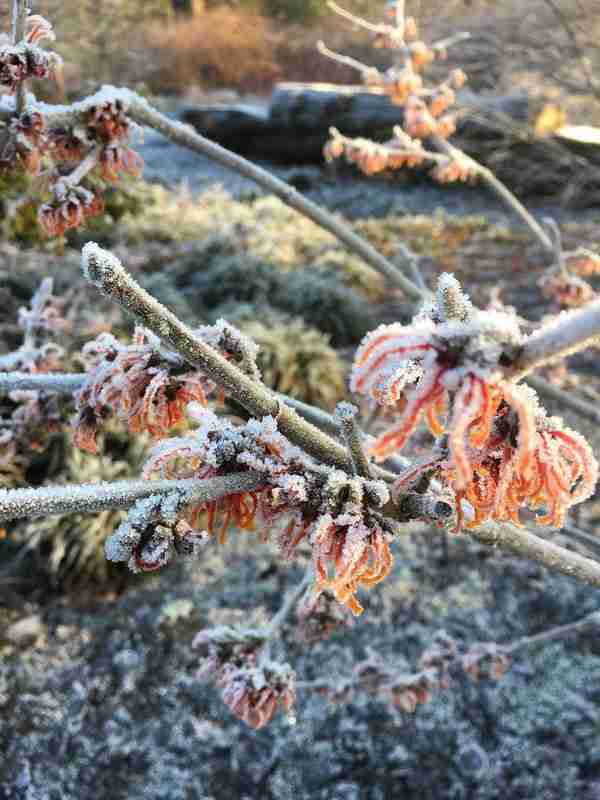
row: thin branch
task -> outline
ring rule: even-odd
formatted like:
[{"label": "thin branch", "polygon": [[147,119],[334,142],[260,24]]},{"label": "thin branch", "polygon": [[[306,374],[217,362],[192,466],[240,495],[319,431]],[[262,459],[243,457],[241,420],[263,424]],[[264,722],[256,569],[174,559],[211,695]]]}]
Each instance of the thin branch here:
[{"label": "thin branch", "polygon": [[85,373],[37,373],[33,374],[21,372],[0,372],[0,394],[16,391],[35,391],[52,392],[69,395],[82,387],[86,377]]},{"label": "thin branch", "polygon": [[312,561],[310,561],[307,566],[303,579],[290,590],[287,594],[282,605],[268,625],[268,638],[271,639],[275,637],[290,614],[293,610],[298,600],[314,580],[314,571]]},{"label": "thin branch", "polygon": [[591,534],[581,530],[573,525],[567,522],[561,530],[561,534],[564,530],[565,535],[577,543],[591,550],[596,552],[596,554],[600,553],[600,537]]},{"label": "thin branch", "polygon": [[551,542],[546,541],[524,528],[518,528],[506,523],[498,523],[490,522],[478,528],[468,530],[468,535],[481,543],[534,561],[546,567],[593,586],[600,588],[600,563],[565,549]]},{"label": "thin branch", "polygon": [[332,11],[353,24],[364,29],[377,34],[385,33],[393,30],[392,26],[380,23],[378,24],[370,23],[363,18],[355,15],[336,4],[333,0],[329,0],[327,5]]},{"label": "thin branch", "polygon": [[578,59],[584,73],[588,88],[597,99],[600,99],[600,86],[596,82],[592,67],[588,59],[585,54],[584,48],[580,45],[576,31],[572,26],[568,17],[553,0],[544,0],[562,25],[567,37],[570,41],[572,53]]},{"label": "thin branch", "polygon": [[[145,99],[130,90],[104,86],[101,91],[69,106],[51,105],[37,101],[35,107],[44,117],[48,129],[69,127],[85,121],[91,107],[98,103],[106,102],[108,95],[121,102],[128,116],[140,125],[146,125],[160,133],[173,142],[213,160],[253,181],[278,197],[286,204],[328,231],[348,248],[390,281],[393,286],[400,289],[411,299],[416,301],[426,299],[430,295],[403,274],[400,266],[389,261],[364,239],[351,230],[347,225],[302,195],[291,186],[260,167],[198,134],[188,126],[170,119],[150,106]],[[5,108],[0,111],[0,120],[10,120],[13,113]]]},{"label": "thin branch", "polygon": [[600,341],[600,301],[595,301],[577,311],[564,313],[557,318],[556,322],[541,329],[529,337],[511,362],[510,366],[505,372],[506,377],[518,380],[540,366],[555,359],[564,357],[583,349]]},{"label": "thin branch", "polygon": [[471,39],[471,34],[468,32],[457,32],[431,45],[431,48],[438,51],[445,50],[450,47],[467,40]]},{"label": "thin branch", "polygon": [[361,258],[389,280],[391,284],[400,289],[412,300],[423,300],[429,295],[402,274],[398,266],[384,257],[366,241],[353,232],[350,228],[314,203],[303,196],[292,187],[258,166],[214,143],[191,130],[187,127],[177,123],[150,107],[146,102],[140,98],[127,110],[131,118],[158,131],[174,142],[210,158],[251,179],[277,196],[287,204],[329,232]]},{"label": "thin branch", "polygon": [[527,375],[526,382],[535,389],[538,394],[558,401],[566,408],[595,423],[600,423],[600,407],[595,406],[572,393],[558,388],[548,381],[536,375]]},{"label": "thin branch", "polygon": [[435,136],[431,139],[440,150],[451,158],[456,157],[467,160],[474,172],[486,182],[489,186],[500,198],[510,208],[522,219],[545,249],[550,252],[554,253],[555,248],[552,240],[533,216],[508,188],[495,176],[493,172],[462,151],[456,148],[439,136]]},{"label": "thin branch", "polygon": [[342,64],[360,72],[361,74],[366,75],[369,73],[378,72],[376,68],[365,64],[351,57],[339,53],[328,48],[322,40],[319,40],[316,45],[318,53],[332,60]]},{"label": "thin branch", "polygon": [[189,493],[190,501],[205,502],[233,493],[253,491],[264,483],[265,478],[251,471],[223,477],[207,479],[118,481],[120,482],[48,487],[29,489],[0,489],[0,521],[75,513],[86,514],[98,512],[107,509],[127,508],[139,500],[155,494],[169,494],[173,492]]},{"label": "thin branch", "polygon": [[[12,28],[13,44],[17,45],[24,40],[26,31],[26,24],[29,11],[29,4],[28,0],[13,0],[12,15]],[[26,103],[26,81],[20,81],[17,86],[15,104],[17,116],[19,116],[24,112]]]},{"label": "thin branch", "polygon": [[317,428],[304,420],[292,409],[280,401],[271,390],[249,377],[208,344],[194,336],[193,331],[151,296],[127,273],[118,258],[90,242],[84,247],[82,258],[84,275],[108,297],[117,302],[189,363],[210,377],[254,417],[272,416],[277,419],[279,430],[293,442],[322,462],[350,472],[351,465],[347,452],[343,447]]},{"label": "thin branch", "polygon": [[506,655],[511,655],[520,650],[534,646],[545,644],[550,641],[563,638],[589,629],[600,628],[600,610],[589,614],[574,622],[553,628],[535,635],[521,638],[512,643],[500,646],[501,652]]},{"label": "thin branch", "polygon": [[97,145],[92,148],[72,172],[62,177],[57,183],[57,187],[63,184],[67,188],[78,185],[83,178],[98,165],[98,157],[102,149],[101,145]]},{"label": "thin branch", "polygon": [[562,243],[562,235],[559,227],[556,221],[551,217],[544,217],[543,221],[551,232],[554,246],[554,256],[558,267],[563,275],[569,275],[569,271],[566,265],[565,256]]}]

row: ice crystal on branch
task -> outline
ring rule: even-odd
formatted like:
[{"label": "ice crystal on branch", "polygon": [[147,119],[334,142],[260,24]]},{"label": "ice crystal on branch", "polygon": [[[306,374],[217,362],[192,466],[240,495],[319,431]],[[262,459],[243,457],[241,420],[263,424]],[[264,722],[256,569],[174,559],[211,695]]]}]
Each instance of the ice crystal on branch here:
[{"label": "ice crystal on branch", "polygon": [[378,438],[371,450],[379,461],[402,449],[423,416],[439,442],[435,451],[402,474],[395,485],[394,494],[411,489],[424,474],[439,474],[455,495],[459,530],[462,524],[462,499],[468,500],[476,513],[471,526],[491,518],[519,523],[519,511],[522,507],[547,509],[536,521],[561,527],[568,508],[592,495],[598,476],[598,465],[584,437],[564,427],[560,419],[547,417],[532,389],[510,383],[503,378],[502,363],[506,353],[525,342],[514,317],[504,312],[475,310],[451,275],[440,277],[436,303],[424,309],[411,325],[384,325],[368,335],[357,351],[350,387],[398,415],[394,426]]}]

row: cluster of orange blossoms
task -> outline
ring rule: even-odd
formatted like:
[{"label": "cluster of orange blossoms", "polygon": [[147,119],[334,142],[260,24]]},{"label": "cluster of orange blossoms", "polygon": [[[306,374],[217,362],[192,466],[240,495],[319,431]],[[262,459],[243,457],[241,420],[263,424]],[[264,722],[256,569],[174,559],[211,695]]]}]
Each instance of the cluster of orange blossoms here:
[{"label": "cluster of orange blossoms", "polygon": [[[389,545],[395,533],[385,519],[373,511],[369,513],[366,509],[384,505],[388,498],[387,490],[375,482],[366,482],[358,478],[351,479],[343,473],[333,471],[324,492],[330,505],[335,505],[331,501],[335,498],[336,513],[321,511],[311,529],[311,541],[317,581],[316,587],[318,591],[329,590],[338,602],[347,606],[354,615],[359,615],[364,611],[356,596],[359,587],[368,589],[385,579],[391,570],[393,563],[393,558]],[[333,575],[328,574],[333,566]]]},{"label": "cluster of orange blossoms", "polygon": [[384,483],[346,475],[340,471],[318,465],[279,433],[272,417],[249,421],[245,426],[236,426],[193,402],[188,408],[188,416],[200,426],[188,435],[164,440],[154,448],[144,469],[144,477],[211,479],[250,471],[263,477],[257,490],[228,494],[218,499],[190,506],[186,516],[192,528],[197,529],[201,521],[209,536],[215,536],[223,543],[230,523],[243,530],[255,530],[258,523],[264,537],[278,519],[285,516],[288,521],[282,529],[280,543],[284,556],[291,557],[300,543],[307,540],[312,549],[316,575],[316,592],[329,591],[354,614],[361,614],[362,607],[355,596],[359,587],[368,588],[383,580],[392,568],[392,557],[389,544],[397,531],[394,522],[387,520],[379,511],[389,500],[389,493]]},{"label": "cluster of orange blossoms", "polygon": [[30,78],[47,78],[55,67],[61,60],[55,53],[47,52],[39,47],[39,43],[45,40],[53,41],[55,37],[50,23],[39,15],[30,15],[27,20],[27,27],[25,37],[22,42],[12,44],[0,35],[0,85],[8,88],[10,92],[15,92],[20,83]]},{"label": "cluster of orange blossoms", "polygon": [[212,387],[207,380],[184,364],[180,357],[163,349],[154,334],[142,328],[135,328],[132,345],[124,345],[110,334],[104,333],[84,346],[83,355],[88,371],[85,383],[77,393],[75,399],[77,413],[74,438],[75,445],[91,453],[96,453],[96,436],[101,422],[112,413],[126,421],[131,433],[147,431],[155,438],[163,437],[182,420],[187,403],[193,400],[205,404]]},{"label": "cluster of orange blossoms", "polygon": [[[359,169],[369,175],[388,169],[419,166],[428,161],[433,161],[435,165],[431,173],[438,182],[466,181],[475,178],[474,164],[458,153],[449,155],[424,151],[422,140],[433,137],[446,140],[456,131],[455,119],[446,113],[456,100],[455,91],[465,85],[466,75],[461,69],[454,69],[445,81],[432,90],[425,88],[421,71],[438,57],[445,58],[445,49],[440,46],[429,47],[422,41],[414,41],[418,34],[416,22],[412,17],[397,20],[395,4],[391,4],[385,12],[392,23],[380,26],[362,25],[370,30],[376,29],[375,46],[401,51],[404,65],[392,67],[383,73],[378,69],[354,63],[361,71],[366,85],[383,91],[393,104],[404,106],[404,128],[395,128],[393,140],[380,144],[361,138],[347,138],[332,128],[332,137],[324,149],[325,159],[330,161],[344,155],[347,161],[357,165]],[[322,53],[343,61],[343,58],[323,47]],[[352,16],[335,8],[344,16]],[[356,19],[357,24],[363,24],[362,20]]]},{"label": "cluster of orange blossoms", "polygon": [[254,729],[260,729],[272,720],[279,708],[290,714],[296,700],[295,674],[289,665],[258,657],[268,638],[268,631],[251,628],[235,628],[222,625],[214,628],[203,630],[194,638],[193,647],[206,652],[197,674],[199,679],[214,678],[217,686],[222,689],[224,701],[234,715]]},{"label": "cluster of orange blossoms", "polygon": [[463,500],[469,501],[475,515],[467,524],[474,527],[489,519],[520,523],[520,508],[545,509],[546,513],[537,517],[537,523],[562,527],[567,509],[592,495],[598,476],[598,465],[587,442],[580,434],[565,427],[560,419],[546,415],[532,389],[503,380],[499,362],[504,351],[523,343],[515,318],[501,312],[478,312],[461,293],[457,282],[447,274],[440,279],[437,304],[423,311],[411,326],[384,325],[368,335],[357,352],[350,388],[397,413],[397,423],[376,441],[371,452],[380,461],[402,449],[423,416],[438,441],[431,456],[419,461],[399,478],[394,491],[406,491],[425,475],[438,475],[456,498],[457,531],[463,526]]},{"label": "cluster of orange blossoms", "polygon": [[[0,169],[19,167],[38,180],[41,188],[51,193],[52,199],[40,206],[38,217],[40,225],[48,236],[60,236],[70,229],[76,228],[103,212],[102,183],[115,183],[122,174],[138,177],[143,170],[143,159],[126,144],[132,131],[123,101],[107,90],[102,90],[95,97],[73,109],[73,124],[53,123],[51,114],[28,99],[26,111],[12,119],[0,156]],[[14,92],[29,77],[45,78],[49,76],[52,65],[58,61],[58,56],[41,49],[37,44],[44,39],[54,39],[53,27],[42,17],[34,15],[28,18],[26,36],[22,42],[11,44],[0,42],[0,82]]]}]

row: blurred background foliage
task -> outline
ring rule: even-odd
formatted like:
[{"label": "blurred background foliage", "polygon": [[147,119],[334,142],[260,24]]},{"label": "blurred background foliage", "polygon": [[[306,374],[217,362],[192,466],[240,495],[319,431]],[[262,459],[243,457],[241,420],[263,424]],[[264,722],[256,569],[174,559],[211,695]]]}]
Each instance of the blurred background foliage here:
[{"label": "blurred background foliage", "polygon": [[[367,62],[379,59],[384,66],[387,54],[373,50],[368,35],[336,17],[326,6],[326,0],[98,0],[36,0],[32,9],[53,20],[58,35],[57,48],[65,60],[64,76],[55,89],[54,101],[62,94],[76,96],[106,82],[125,84],[158,95],[167,93],[179,95],[225,88],[240,92],[268,93],[277,80],[320,81],[355,82],[356,74],[343,65],[328,63],[326,69],[315,55],[315,42],[322,37],[334,48]],[[597,0],[501,0],[448,0],[441,5],[437,0],[411,0],[409,7],[429,37],[439,37],[457,29],[468,29],[473,35],[470,42],[450,53],[450,67],[460,63],[468,73],[471,87],[504,93],[523,89],[568,104],[570,111],[584,115],[587,123],[600,120],[600,7]],[[344,6],[374,21],[381,19],[383,3],[378,0],[346,0]],[[4,24],[6,28],[8,3],[3,6]]]}]

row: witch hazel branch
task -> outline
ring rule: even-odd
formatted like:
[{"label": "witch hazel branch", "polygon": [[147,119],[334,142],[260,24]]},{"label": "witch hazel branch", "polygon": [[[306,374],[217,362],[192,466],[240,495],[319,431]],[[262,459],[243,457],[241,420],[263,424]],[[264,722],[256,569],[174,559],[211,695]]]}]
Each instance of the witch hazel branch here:
[{"label": "witch hazel branch", "polygon": [[[420,519],[444,525],[454,509],[456,531],[466,528],[479,540],[526,556],[599,587],[600,564],[514,527],[522,507],[544,510],[537,522],[562,526],[568,508],[592,495],[599,468],[586,439],[543,411],[532,391],[513,380],[546,360],[574,351],[598,339],[600,308],[597,304],[564,315],[532,336],[523,335],[511,314],[477,311],[452,276],[441,277],[435,301],[424,306],[411,325],[382,326],[367,336],[357,353],[351,388],[385,406],[396,422],[376,440],[360,434],[353,407],[343,403],[338,412],[338,437],[333,437],[303,418],[262,383],[254,361],[255,347],[224,322],[211,329],[190,330],[139,286],[113,255],[90,243],[83,250],[83,272],[90,282],[134,316],[140,324],[132,345],[122,345],[105,333],[85,348],[89,367],[74,395],[78,413],[74,421],[76,444],[95,449],[95,431],[111,408],[135,432],[146,431],[158,441],[149,454],[140,482],[132,484],[0,491],[0,520],[51,513],[83,513],[109,507],[130,507],[127,519],[106,539],[107,558],[128,563],[133,571],[155,572],[177,557],[197,557],[210,540],[225,543],[229,528],[259,532],[263,538],[276,535],[283,559],[310,556],[313,598],[328,597],[354,616],[362,613],[361,593],[386,579],[393,567],[393,544],[408,520]],[[270,720],[278,708],[292,707],[291,673],[261,664],[261,671],[250,665],[218,672],[217,681],[233,711],[256,728]],[[401,449],[424,415],[436,437],[431,453],[398,472],[376,465]],[[237,424],[208,406],[221,400],[220,393],[246,410],[247,422]],[[30,377],[48,381],[48,391],[61,392],[56,373],[37,373]],[[170,435],[185,411],[193,427],[186,435]],[[24,373],[4,373],[4,384],[21,380]],[[72,390],[72,374],[65,383],[65,394]]]},{"label": "witch hazel branch", "polygon": [[[477,310],[452,275],[441,276],[434,296],[413,273],[410,279],[351,231],[267,173],[160,115],[133,92],[110,88],[71,106],[45,106],[21,90],[31,76],[25,31],[50,32],[48,23],[19,15],[13,40],[0,48],[0,73],[15,96],[0,102],[0,122],[5,122],[7,138],[1,157],[45,179],[52,197],[39,210],[40,221],[51,236],[80,225],[100,207],[102,184],[142,168],[128,141],[135,124],[148,124],[176,141],[247,174],[333,233],[422,306],[410,324],[383,325],[366,336],[355,356],[350,389],[373,406],[383,407],[391,426],[374,439],[363,432],[354,405],[341,403],[334,418],[276,394],[263,384],[256,362],[257,346],[226,322],[192,330],[142,289],[114,256],[91,242],[82,251],[82,268],[87,281],[133,316],[138,326],[128,344],[105,332],[82,348],[83,373],[61,371],[62,350],[51,342],[52,333],[66,329],[51,284],[46,281],[22,317],[23,347],[0,359],[0,388],[17,406],[5,425],[15,455],[27,434],[24,417],[38,428],[45,421],[71,429],[74,445],[94,454],[99,448],[98,434],[112,415],[133,435],[147,434],[152,444],[139,480],[77,486],[0,490],[0,521],[51,514],[92,513],[108,508],[126,508],[127,519],[106,537],[106,557],[137,572],[157,572],[177,558],[197,558],[211,542],[224,545],[234,530],[276,540],[283,560],[307,562],[306,578],[294,588],[269,626],[259,630],[220,629],[202,632],[196,643],[203,652],[202,677],[213,677],[231,711],[255,729],[269,723],[280,710],[290,713],[299,687],[290,666],[273,658],[270,647],[297,608],[303,641],[314,640],[350,623],[363,612],[364,592],[386,580],[394,566],[394,543],[414,520],[450,529],[600,588],[600,563],[547,541],[523,527],[523,510],[534,510],[537,524],[562,527],[569,509],[593,495],[599,466],[585,438],[546,413],[533,390],[518,382],[537,368],[597,342],[600,334],[600,303],[594,302],[561,316],[527,336],[512,313]],[[417,40],[417,27],[399,2],[388,7],[388,23],[366,26],[380,45],[401,53],[403,74],[369,75],[406,107],[405,131],[396,131],[398,159],[408,166],[429,158],[416,142],[427,133],[434,142],[436,168],[455,169],[459,159],[444,139],[453,126],[444,116],[463,77],[455,72],[435,91],[424,89],[418,71],[457,39],[427,47]],[[377,663],[363,665],[356,680],[362,687],[377,673],[381,689],[397,706],[409,711],[446,684],[449,662],[459,658],[467,674],[488,670],[497,677],[507,667],[508,649],[490,643],[460,652],[448,639],[439,639],[415,675],[397,677]],[[432,446],[417,459],[407,459],[403,450],[423,419],[435,437]],[[380,166],[353,141],[333,138],[372,172]],[[65,424],[58,411],[57,398],[72,399],[73,420]],[[573,261],[541,227],[561,267]]]},{"label": "witch hazel branch", "polygon": [[450,143],[449,139],[456,130],[456,118],[450,111],[457,101],[456,92],[466,84],[467,77],[461,68],[452,69],[438,85],[426,86],[424,75],[426,68],[436,61],[444,61],[447,57],[449,48],[470,39],[469,33],[463,32],[430,44],[419,38],[419,29],[414,17],[406,15],[404,0],[392,0],[386,5],[384,22],[375,24],[349,12],[331,0],[327,6],[340,17],[369,33],[375,48],[389,50],[393,64],[383,71],[331,50],[322,42],[318,43],[319,52],[327,58],[344,64],[357,71],[368,88],[385,94],[393,105],[399,106],[399,124],[394,127],[392,139],[382,143],[363,138],[349,138],[333,127],[330,131],[331,137],[323,150],[328,162],[343,156],[367,175],[395,169],[431,166],[430,174],[438,183],[471,182],[481,179],[521,218],[547,252],[553,252],[553,242],[547,232],[505,185],[487,168]]}]

